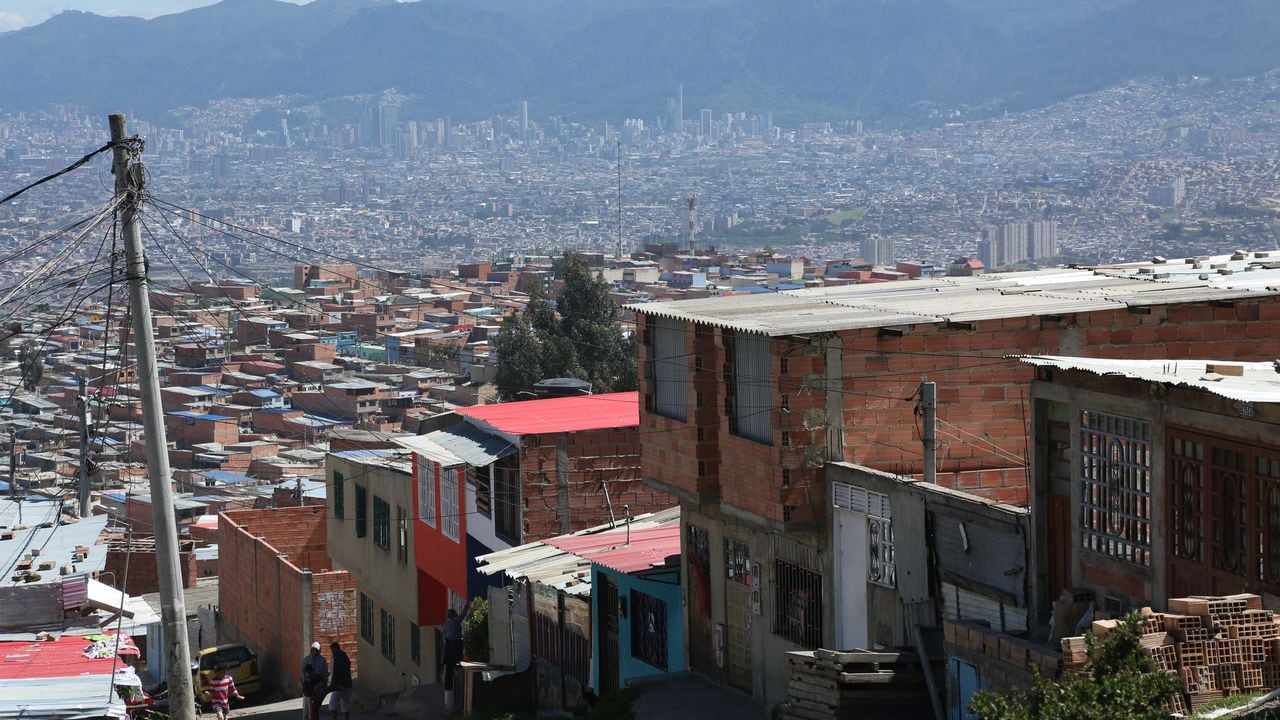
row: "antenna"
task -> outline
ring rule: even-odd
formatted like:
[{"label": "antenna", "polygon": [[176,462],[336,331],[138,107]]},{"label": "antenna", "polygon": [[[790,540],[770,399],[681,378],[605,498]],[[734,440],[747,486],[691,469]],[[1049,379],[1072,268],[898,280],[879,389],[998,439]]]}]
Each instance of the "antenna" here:
[{"label": "antenna", "polygon": [[622,258],[623,246],[623,216],[622,193],[622,156],[620,139],[616,143],[617,183],[617,212],[618,216],[617,229],[618,234],[616,256],[619,260]]},{"label": "antenna", "polygon": [[688,250],[690,255],[696,255],[697,218],[696,201],[696,195],[690,195],[687,199],[689,219]]}]

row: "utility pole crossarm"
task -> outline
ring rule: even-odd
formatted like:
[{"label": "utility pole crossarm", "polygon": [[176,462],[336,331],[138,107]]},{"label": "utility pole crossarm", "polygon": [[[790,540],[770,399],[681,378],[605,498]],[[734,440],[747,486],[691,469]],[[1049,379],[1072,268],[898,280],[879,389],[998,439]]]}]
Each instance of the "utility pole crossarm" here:
[{"label": "utility pole crossarm", "polygon": [[109,117],[114,155],[115,194],[121,199],[121,217],[126,255],[126,273],[137,359],[155,538],[156,557],[171,719],[176,720],[195,720],[195,702],[184,595],[181,582],[178,540],[166,436],[160,399],[159,378],[148,293],[147,263],[142,245],[139,214],[145,177],[141,160],[141,141],[127,137],[125,116],[118,114]]}]

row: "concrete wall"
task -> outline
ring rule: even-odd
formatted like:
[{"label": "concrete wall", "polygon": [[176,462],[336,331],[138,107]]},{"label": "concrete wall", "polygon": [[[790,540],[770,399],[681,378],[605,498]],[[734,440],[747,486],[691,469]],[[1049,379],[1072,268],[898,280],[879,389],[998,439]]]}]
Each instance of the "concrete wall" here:
[{"label": "concrete wall", "polygon": [[[666,673],[682,672],[687,669],[682,617],[683,593],[677,572],[673,571],[643,577],[621,573],[593,563],[592,570],[592,588],[600,588],[600,575],[607,575],[618,587],[619,598],[628,598],[628,618],[619,618],[618,631],[618,687],[624,687],[630,680]],[[665,668],[656,667],[634,656],[631,618],[637,611],[636,605],[629,600],[632,589],[664,601],[667,608],[667,664]],[[592,639],[593,677],[597,688],[601,687],[601,639],[604,631],[600,592],[594,591],[592,598],[592,614],[593,624]]]},{"label": "concrete wall", "polygon": [[[345,504],[344,519],[334,518],[334,492],[328,492],[326,534],[333,565],[349,572],[356,584],[351,601],[350,617],[354,619],[349,640],[352,647],[358,647],[361,664],[357,685],[361,689],[380,694],[400,691],[412,686],[415,677],[422,683],[434,682],[435,657],[433,628],[422,628],[422,655],[420,664],[411,661],[410,627],[419,620],[419,585],[416,564],[415,538],[417,507],[414,501],[413,478],[409,473],[377,463],[354,460],[329,455],[326,459],[326,478],[330,488],[334,486],[336,472],[343,476]],[[373,500],[375,496],[388,502],[391,513],[391,542],[389,551],[374,544]],[[382,655],[380,637],[382,631],[379,612],[385,609],[395,618],[394,661]],[[359,637],[359,594],[369,597],[373,604],[373,642]],[[354,487],[358,484],[366,489],[367,534],[356,538],[355,527],[356,508]],[[407,563],[399,561],[398,507],[404,510],[408,530]]]}]

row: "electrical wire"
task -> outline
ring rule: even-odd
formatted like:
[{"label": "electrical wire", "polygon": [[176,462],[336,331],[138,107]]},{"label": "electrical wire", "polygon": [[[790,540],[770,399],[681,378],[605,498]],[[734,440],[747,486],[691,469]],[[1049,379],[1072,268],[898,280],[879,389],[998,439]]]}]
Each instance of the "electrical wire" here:
[{"label": "electrical wire", "polygon": [[0,205],[7,203],[28,191],[38,186],[51,181],[65,174],[72,172],[90,161],[98,155],[114,148],[119,143],[111,141],[99,148],[87,154],[68,166],[23,187],[11,193],[0,199]]}]

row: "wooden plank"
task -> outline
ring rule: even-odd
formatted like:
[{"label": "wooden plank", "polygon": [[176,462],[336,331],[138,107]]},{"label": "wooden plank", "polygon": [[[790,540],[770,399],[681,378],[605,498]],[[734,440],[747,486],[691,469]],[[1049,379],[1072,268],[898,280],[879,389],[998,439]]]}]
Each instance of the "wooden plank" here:
[{"label": "wooden plank", "polygon": [[941,693],[936,685],[934,676],[933,665],[930,661],[924,642],[924,636],[919,625],[913,625],[912,629],[914,642],[924,673],[929,698],[934,712],[935,720],[945,720],[945,710]]},{"label": "wooden plank", "polygon": [[917,672],[885,671],[879,672],[866,672],[842,673],[839,678],[840,684],[882,684],[903,683],[915,683],[924,684],[924,674]]},{"label": "wooden plank", "polygon": [[827,710],[826,712],[818,711],[808,708],[799,707],[792,703],[787,710],[787,715],[798,720],[831,720],[837,716],[833,711]]},{"label": "wooden plank", "polygon": [[847,651],[834,651],[822,649],[813,650],[813,654],[816,659],[830,661],[838,663],[883,663],[914,662],[911,654],[900,652]]}]

